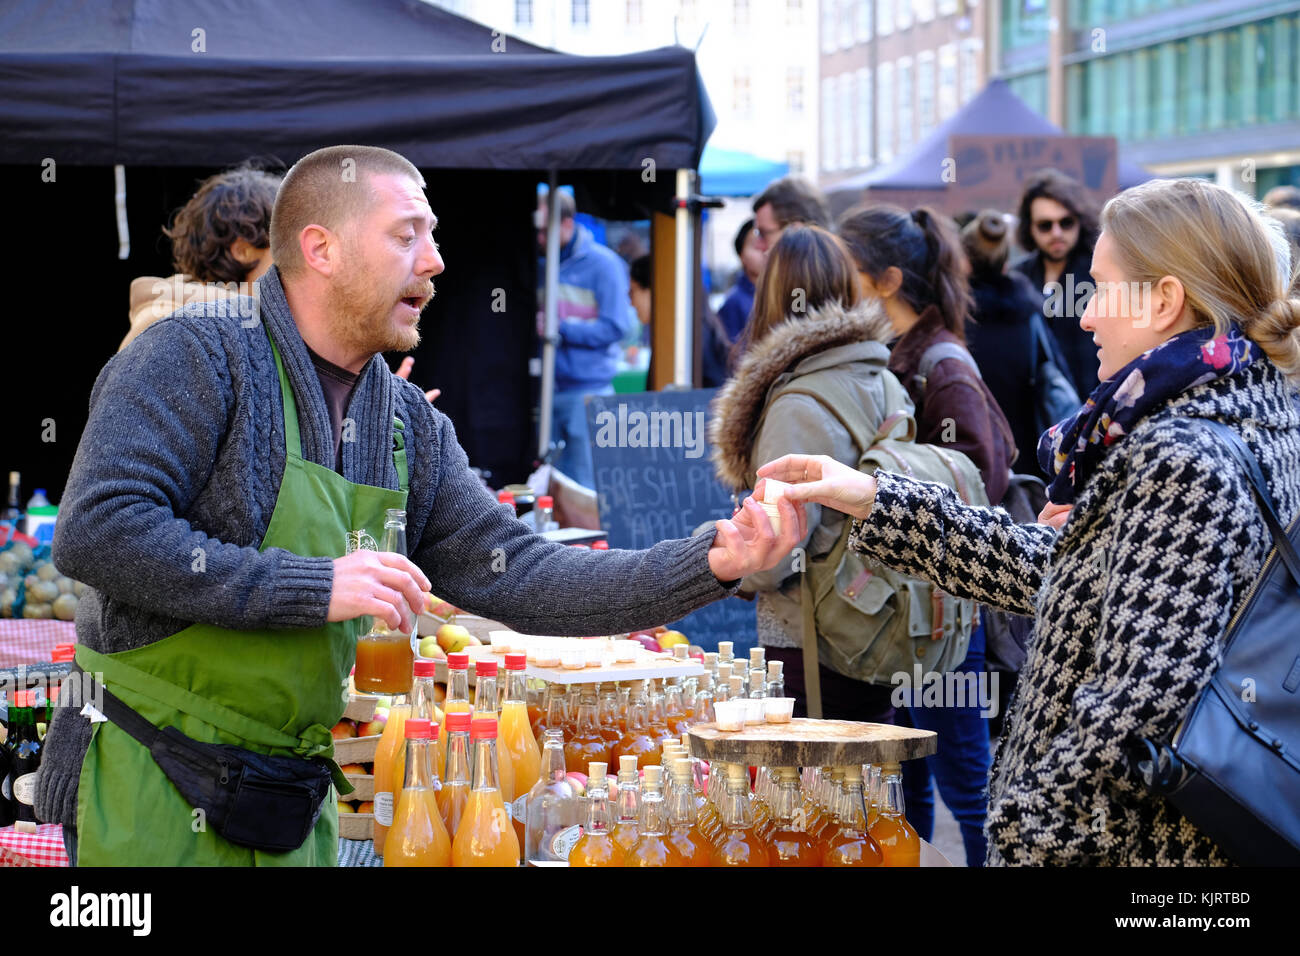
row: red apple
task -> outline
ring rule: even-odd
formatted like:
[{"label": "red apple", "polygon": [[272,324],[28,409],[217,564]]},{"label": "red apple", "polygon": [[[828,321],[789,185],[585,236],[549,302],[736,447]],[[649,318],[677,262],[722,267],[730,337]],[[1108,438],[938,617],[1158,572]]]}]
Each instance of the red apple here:
[{"label": "red apple", "polygon": [[386,718],[376,716],[375,718],[360,725],[357,729],[356,736],[361,737],[365,737],[374,736],[382,734],[386,723]]},{"label": "red apple", "polygon": [[343,719],[331,729],[331,734],[334,739],[345,739],[357,736],[357,727],[350,719]]},{"label": "red apple", "polygon": [[340,770],[345,774],[358,775],[366,775],[368,772],[363,764],[357,763],[351,763],[340,766]]}]

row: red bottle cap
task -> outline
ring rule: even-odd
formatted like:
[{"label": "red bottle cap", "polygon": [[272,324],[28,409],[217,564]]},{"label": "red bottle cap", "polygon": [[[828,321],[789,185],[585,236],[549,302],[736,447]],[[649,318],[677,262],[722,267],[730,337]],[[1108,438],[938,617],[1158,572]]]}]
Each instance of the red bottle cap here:
[{"label": "red bottle cap", "polygon": [[434,736],[433,725],[429,719],[412,718],[405,721],[404,728],[404,735],[406,739],[428,739]]},{"label": "red bottle cap", "polygon": [[553,509],[554,502],[553,500],[553,496],[547,495],[542,495],[537,498],[537,504],[538,508]]},{"label": "red bottle cap", "polygon": [[416,678],[425,677],[431,677],[435,676],[436,670],[436,662],[432,659],[417,659],[414,663],[414,668],[413,673]]},{"label": "red bottle cap", "polygon": [[507,490],[501,490],[498,494],[498,499],[499,503],[515,504],[515,500],[513,493]]},{"label": "red bottle cap", "polygon": [[464,670],[468,669],[469,659],[469,654],[462,652],[447,654],[448,668],[455,670]]},{"label": "red bottle cap", "polygon": [[75,656],[75,643],[61,643],[54,646],[51,658],[51,662],[70,662],[74,660]]},{"label": "red bottle cap", "polygon": [[609,550],[609,545],[607,541],[602,539],[595,542],[591,545],[591,550]]},{"label": "red bottle cap", "polygon": [[507,670],[526,670],[526,653],[509,653],[505,655],[505,666]]},{"label": "red bottle cap", "polygon": [[494,661],[484,660],[479,660],[475,664],[476,677],[496,677],[498,664]]},{"label": "red bottle cap", "polygon": [[471,718],[471,713],[467,711],[455,712],[445,714],[444,718],[446,728],[448,732],[464,732],[470,730]]},{"label": "red bottle cap", "polygon": [[472,740],[483,739],[495,739],[497,735],[497,720],[494,718],[485,718],[476,718],[472,720],[470,731]]}]

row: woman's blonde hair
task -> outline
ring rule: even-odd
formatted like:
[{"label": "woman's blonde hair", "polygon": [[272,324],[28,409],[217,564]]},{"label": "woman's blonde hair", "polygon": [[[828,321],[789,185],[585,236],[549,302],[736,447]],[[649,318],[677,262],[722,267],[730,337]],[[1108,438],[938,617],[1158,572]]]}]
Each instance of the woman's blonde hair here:
[{"label": "woman's blonde hair", "polygon": [[1155,180],[1126,190],[1107,202],[1101,216],[1101,228],[1114,244],[1119,262],[1129,282],[1153,285],[1167,275],[1182,282],[1186,303],[1198,325],[1213,325],[1217,334],[1225,334],[1234,321],[1294,383],[1300,384],[1300,298],[1292,297],[1292,265],[1289,245],[1281,225],[1255,201],[1203,180]]}]

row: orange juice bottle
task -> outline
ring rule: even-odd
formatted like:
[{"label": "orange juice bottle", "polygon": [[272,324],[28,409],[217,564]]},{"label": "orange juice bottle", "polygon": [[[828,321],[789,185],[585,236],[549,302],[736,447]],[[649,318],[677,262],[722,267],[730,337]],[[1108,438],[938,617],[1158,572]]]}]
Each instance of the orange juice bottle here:
[{"label": "orange juice bottle", "polygon": [[468,803],[471,787],[469,737],[471,714],[459,711],[446,715],[448,733],[445,768],[439,799],[439,808],[449,836],[454,840]]},{"label": "orange juice bottle", "polygon": [[527,712],[525,667],[527,656],[523,653],[506,654],[507,689],[500,720],[499,757],[504,762],[509,762],[512,768],[515,796],[511,811],[511,817],[521,848],[525,846],[528,795],[541,777],[541,753],[532,734]]},{"label": "orange juice bottle", "polygon": [[667,809],[662,790],[662,766],[651,765],[645,769],[638,834],[635,843],[625,854],[624,867],[682,867],[685,861],[669,836]]},{"label": "orange juice bottle", "polygon": [[473,784],[466,807],[452,846],[453,865],[459,867],[518,867],[520,856],[519,844],[507,813],[497,779],[497,721],[493,718],[475,718],[471,724],[471,738],[474,744]]},{"label": "orange juice bottle", "polygon": [[407,742],[407,753],[405,781],[386,840],[385,866],[451,866],[451,843],[439,812],[436,798],[440,789],[438,777],[431,762],[437,733],[428,719],[410,718],[405,722],[404,735]]},{"label": "orange juice bottle", "polygon": [[822,865],[842,867],[852,866],[865,867],[882,865],[882,851],[869,830],[866,821],[866,810],[862,782],[862,769],[860,765],[844,768],[844,786],[840,795],[837,830],[831,836],[822,855]]},{"label": "orange juice bottle", "polygon": [[374,763],[374,820],[372,830],[376,856],[383,856],[386,835],[392,822],[395,798],[399,795],[405,778],[405,754],[404,725],[412,710],[405,695],[399,695],[394,701],[377,748]]},{"label": "orange juice bottle", "polygon": [[717,866],[740,867],[768,867],[770,863],[767,847],[753,831],[749,805],[749,782],[747,769],[743,764],[727,763],[726,768],[726,796],[723,806],[722,818],[723,828],[720,840],[713,851],[713,864]]},{"label": "orange juice bottle", "polygon": [[647,711],[648,703],[645,694],[645,681],[632,681],[631,695],[627,720],[627,730],[611,753],[612,760],[618,761],[622,756],[635,756],[640,766],[660,763],[660,742],[650,734]]},{"label": "orange juice bottle", "polygon": [[[410,696],[411,704],[410,718],[430,720],[435,730],[435,738],[440,730],[444,715],[442,711],[437,705],[437,690],[435,680],[435,659],[416,659],[413,666],[414,682]],[[435,771],[441,774],[445,761],[445,750],[436,738],[431,756]]]},{"label": "orange juice bottle", "polygon": [[640,777],[635,756],[625,755],[620,758],[618,778],[616,821],[610,834],[624,855],[637,841],[640,818]]},{"label": "orange juice bottle", "polygon": [[682,687],[679,681],[675,679],[668,682],[665,691],[664,702],[666,722],[675,739],[680,737],[690,724],[683,699]]},{"label": "orange juice bottle", "polygon": [[679,734],[669,727],[665,711],[665,698],[658,681],[650,680],[648,687],[648,704],[649,734],[660,747],[665,740],[675,740]]},{"label": "orange juice bottle", "polygon": [[[476,681],[475,697],[477,706],[473,709],[473,718],[488,717],[498,721],[498,730],[500,725],[499,717],[498,670],[497,662],[493,660],[480,660],[475,663]],[[498,752],[498,785],[507,809],[507,814],[511,813],[516,790],[514,783],[513,765],[508,756]]]},{"label": "orange juice bottle", "polygon": [[608,764],[610,757],[610,747],[603,734],[598,721],[598,699],[596,695],[596,685],[584,683],[580,699],[576,731],[565,743],[566,766],[569,772],[580,773],[591,762],[596,761]]},{"label": "orange juice bottle", "polygon": [[878,845],[883,858],[882,865],[889,867],[919,867],[920,837],[905,818],[900,763],[885,763],[882,767],[884,792],[879,815],[869,833]]},{"label": "orange juice bottle", "polygon": [[608,867],[621,866],[626,853],[613,841],[609,826],[610,820],[606,767],[602,762],[594,761],[589,764],[588,775],[588,809],[586,827],[568,854],[569,867]]},{"label": "orange juice bottle", "polygon": [[682,865],[689,867],[707,867],[712,865],[712,845],[697,827],[697,815],[690,760],[679,759],[668,764],[674,784],[669,802],[669,837],[682,860]]},{"label": "orange juice bottle", "polygon": [[465,652],[447,654],[448,684],[444,706],[444,720],[440,732],[439,744],[445,754],[446,753],[448,728],[445,715],[458,712],[472,713],[472,707],[469,698],[468,673],[469,656]]},{"label": "orange juice bottle", "polygon": [[775,768],[775,783],[772,814],[773,824],[767,839],[772,865],[790,867],[812,867],[822,865],[822,852],[806,830],[806,815],[802,805],[797,770],[792,767]]},{"label": "orange juice bottle", "polygon": [[601,685],[601,690],[599,694],[598,719],[601,728],[601,732],[611,749],[619,742],[624,731],[619,725],[619,703],[616,683]]}]

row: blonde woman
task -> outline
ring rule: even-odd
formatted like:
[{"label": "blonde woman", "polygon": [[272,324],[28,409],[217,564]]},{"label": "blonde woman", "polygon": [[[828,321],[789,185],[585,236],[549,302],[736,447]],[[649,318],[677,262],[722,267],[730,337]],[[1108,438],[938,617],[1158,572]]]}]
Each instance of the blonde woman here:
[{"label": "blonde woman", "polygon": [[1283,522],[1300,512],[1300,425],[1295,388],[1300,375],[1300,299],[1287,297],[1291,258],[1279,226],[1247,201],[1207,182],[1153,181],[1117,196],[1106,206],[1091,268],[1098,289],[1079,324],[1099,345],[1101,383],[1075,415],[1049,429],[1038,445],[1059,527],[1015,524],[1003,511],[965,507],[948,490],[887,473],[864,476],[828,458],[790,455],[759,468],[758,475],[799,482],[789,497],[834,507],[858,519],[851,539],[856,547],[909,574],[927,577],[953,593],[1036,618],[1036,631],[990,777],[987,829],[989,864],[1224,865],[1223,850],[1160,797],[1148,794],[1125,752],[1137,738],[1168,739],[1218,666],[1225,629],[1263,564],[1271,540],[1244,475],[1226,448],[1196,419],[1221,421],[1236,429],[1258,460]]}]

